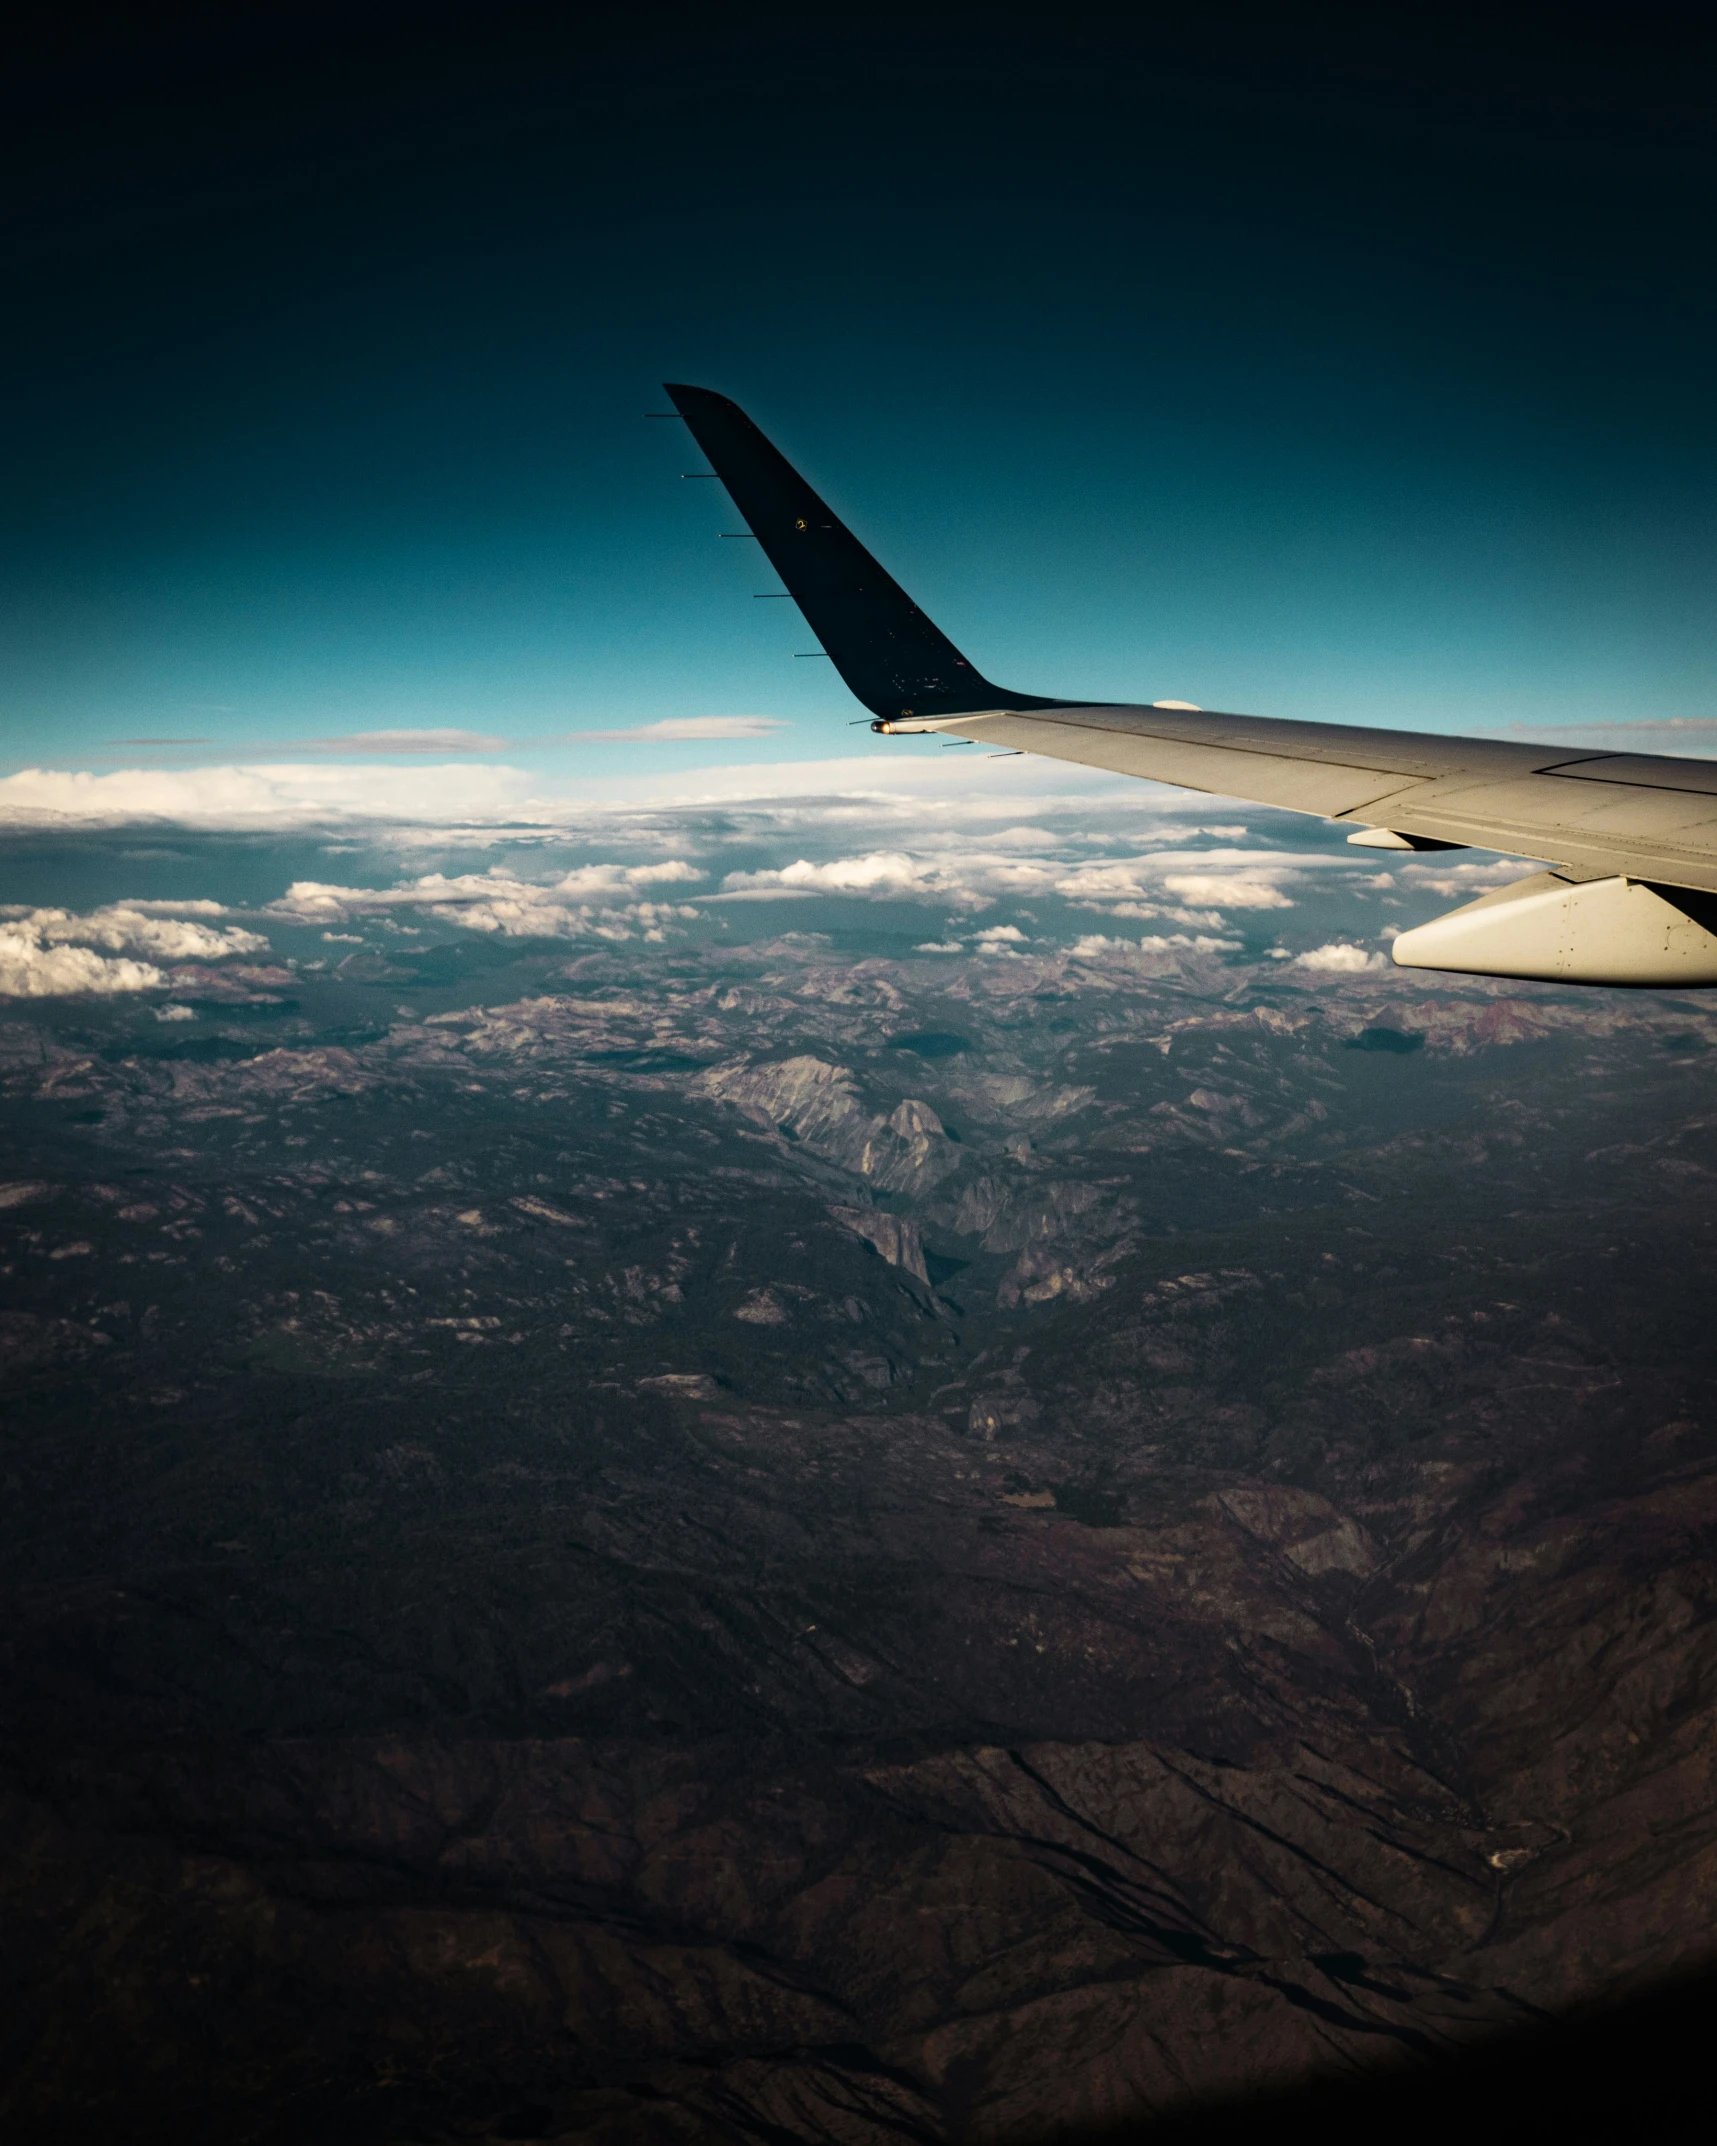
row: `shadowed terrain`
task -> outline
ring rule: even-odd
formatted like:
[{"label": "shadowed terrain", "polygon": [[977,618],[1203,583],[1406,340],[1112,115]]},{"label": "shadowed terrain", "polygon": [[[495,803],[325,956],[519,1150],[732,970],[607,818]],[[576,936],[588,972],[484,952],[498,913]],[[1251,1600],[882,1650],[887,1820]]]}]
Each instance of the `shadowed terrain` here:
[{"label": "shadowed terrain", "polygon": [[4,1348],[5,2112],[17,2137],[206,2140],[1033,2141],[1262,2087],[1407,2068],[1709,1962],[1717,1861],[1713,1527],[1713,1014],[1703,1001],[1290,971],[1181,948],[891,959],[796,935],[746,948],[535,951],[456,977],[444,952],[362,955],[326,977],[266,966],[175,971],[183,1023],[59,1000],[0,1022],[7,1138]]}]

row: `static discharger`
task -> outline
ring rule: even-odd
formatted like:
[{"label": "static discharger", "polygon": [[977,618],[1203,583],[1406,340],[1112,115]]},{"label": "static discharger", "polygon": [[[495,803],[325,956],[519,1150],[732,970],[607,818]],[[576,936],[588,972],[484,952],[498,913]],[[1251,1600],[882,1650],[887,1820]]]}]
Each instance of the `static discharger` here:
[{"label": "static discharger", "polygon": [[831,660],[828,656],[826,651],[815,651],[811,652],[795,652],[793,660]]},{"label": "static discharger", "polygon": [[752,532],[722,532],[720,534],[723,540],[760,541]]},{"label": "static discharger", "polygon": [[792,600],[790,592],[754,592],[752,600]]},{"label": "static discharger", "polygon": [[681,473],[681,481],[720,481],[714,473]]}]

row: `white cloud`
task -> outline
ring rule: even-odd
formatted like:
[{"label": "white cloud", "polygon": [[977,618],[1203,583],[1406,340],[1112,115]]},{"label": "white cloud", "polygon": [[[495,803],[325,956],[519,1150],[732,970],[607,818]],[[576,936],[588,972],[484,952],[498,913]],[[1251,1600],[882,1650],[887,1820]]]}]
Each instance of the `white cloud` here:
[{"label": "white cloud", "polygon": [[[1193,811],[1208,800],[1107,774],[1030,758],[982,759],[976,768],[949,765],[963,756],[885,749],[831,759],[595,776],[560,776],[482,761],[448,765],[269,763],[93,772],[33,767],[0,778],[0,827],[172,827],[290,831],[305,828],[575,828],[593,825],[617,813],[741,806],[781,812],[801,827],[900,820],[945,834],[959,827],[1089,812],[1094,797],[1113,801],[1136,827],[1142,808],[1161,814]],[[691,718],[695,721],[769,721],[765,718]]]},{"label": "white cloud", "polygon": [[[1039,823],[984,830],[983,841],[986,849],[998,852],[1016,851],[1041,852],[1045,841],[1045,828]],[[1081,842],[1093,840],[1113,842],[1113,834],[1093,836],[1080,834],[1072,838]],[[932,826],[925,830],[926,847],[937,847],[936,828]],[[949,839],[956,845],[964,838],[956,835]]]},{"label": "white cloud", "polygon": [[219,927],[195,920],[225,914],[221,905],[211,901],[176,903],[149,901],[112,904],[82,915],[59,908],[26,909],[15,905],[0,911],[0,995],[27,997],[91,993],[112,994],[160,988],[163,974],[149,959],[207,962],[270,949],[266,938],[235,926]]},{"label": "white cloud", "polygon": [[517,770],[477,764],[445,767],[335,765],[223,766],[187,770],[131,769],[106,774],[28,768],[0,780],[0,825],[22,827],[171,825],[191,829],[284,830],[383,821],[427,821],[443,825],[519,817],[530,797],[530,778]]},{"label": "white cloud", "polygon": [[[583,865],[549,881],[524,880],[498,865],[486,873],[451,877],[435,872],[379,890],[308,881],[295,882],[269,911],[294,923],[349,922],[361,916],[406,909],[472,930],[503,936],[661,940],[674,924],[698,916],[696,908],[654,900],[649,889],[698,881],[704,875],[681,859],[636,866],[602,863]],[[347,936],[325,929],[324,940]]]},{"label": "white cloud", "polygon": [[375,755],[432,756],[445,753],[495,753],[507,749],[506,738],[455,728],[428,728],[424,729],[390,729],[307,740],[288,749],[367,757]]},{"label": "white cloud", "polygon": [[974,936],[974,944],[981,948],[996,950],[1006,947],[1028,943],[1027,935],[1014,925],[998,925],[978,931]]},{"label": "white cloud", "polygon": [[[405,727],[282,740],[252,746],[259,755],[286,754],[365,759],[399,757],[424,758],[479,755],[502,756],[512,751],[590,742],[637,740],[661,742],[743,739],[767,736],[791,726],[786,719],[757,716],[717,716],[668,719],[649,724],[544,735],[510,736],[479,732],[459,727]],[[116,741],[117,748],[181,749],[212,744],[209,738],[147,737]]]},{"label": "white cloud", "polygon": [[1137,941],[1091,933],[1078,939],[1070,950],[1074,958],[1086,960],[1112,959],[1142,952],[1152,954],[1171,949],[1208,953],[1236,951],[1242,947],[1243,941],[1205,935],[1145,935]]},{"label": "white cloud", "polygon": [[[209,899],[172,900],[128,898],[122,903],[114,906],[127,912],[143,916],[188,917],[220,917],[230,913],[225,904]],[[25,912],[20,908],[8,908],[0,914],[20,915]]]},{"label": "white cloud", "polygon": [[789,887],[769,887],[745,888],[717,894],[696,896],[696,900],[703,905],[730,903],[758,903],[818,898],[818,889],[801,890]]},{"label": "white cloud", "polygon": [[1108,905],[1123,900],[1136,901],[1148,895],[1160,895],[1160,888],[1143,857],[1074,865],[1071,870],[1045,873],[1049,889],[1082,906]]},{"label": "white cloud", "polygon": [[1162,882],[1165,889],[1190,901],[1230,908],[1273,910],[1294,907],[1294,902],[1264,875],[1178,873],[1165,876]]},{"label": "white cloud", "polygon": [[[119,824],[154,818],[189,827],[324,830],[329,847],[361,851],[381,841],[396,859],[397,883],[379,889],[347,885],[330,863],[330,882],[300,881],[273,908],[273,915],[355,948],[378,921],[405,930],[432,920],[504,937],[631,938],[668,934],[709,904],[829,897],[932,905],[948,937],[924,949],[972,944],[972,923],[987,910],[1008,936],[977,940],[999,951],[1053,925],[1056,901],[1090,913],[1093,941],[1124,923],[1156,927],[1147,947],[1228,949],[1226,914],[1288,910],[1322,871],[1324,886],[1374,884],[1378,861],[1330,840],[1333,852],[1264,846],[1280,820],[1260,813],[1258,846],[1244,847],[1241,822],[1199,823],[1213,800],[1026,758],[960,763],[960,755],[887,752],[765,767],[707,767],[675,776],[585,777],[556,789],[547,778],[492,764],[235,767],[111,776],[30,771],[0,781],[0,824]],[[86,927],[66,943],[138,959],[192,959],[238,949],[218,904],[115,904],[130,914],[123,936],[92,937]],[[535,851],[527,878],[508,870],[416,874],[411,856],[459,827],[465,844],[505,857],[517,845]],[[1522,873],[1520,865],[1431,865],[1410,865],[1401,884],[1473,889]],[[545,841],[576,855],[668,861],[589,863],[553,878],[533,876]],[[748,867],[782,858],[775,868],[702,873],[686,857],[710,852]],[[178,943],[146,936],[149,925],[169,926]],[[181,935],[205,929],[217,948]]]},{"label": "white cloud", "polygon": [[1142,921],[1166,920],[1194,928],[1221,929],[1227,921],[1220,910],[1197,910],[1175,904],[1143,903],[1124,901],[1109,904],[1081,903],[1075,906],[1099,910],[1110,919]]},{"label": "white cloud", "polygon": [[1353,973],[1381,969],[1387,966],[1383,956],[1348,943],[1332,942],[1320,947],[1304,952],[1295,957],[1296,965],[1315,972],[1328,973]]},{"label": "white cloud", "polygon": [[[1281,889],[1308,869],[1334,862],[1352,870],[1353,860],[1275,851],[1166,849],[1119,858],[1071,861],[1050,854],[1057,845],[1050,830],[1007,829],[1006,842],[943,829],[919,848],[876,850],[816,863],[804,857],[784,868],[728,874],[723,885],[731,892],[782,888],[883,899],[920,900],[970,912],[1000,901],[1055,897],[1105,915],[1142,921],[1165,919],[1196,929],[1220,928],[1225,921],[1219,905],[1255,910],[1292,908],[1292,898]],[[1039,854],[1021,854],[1030,840]],[[1187,901],[1210,905],[1189,909]]]},{"label": "white cloud", "polygon": [[1532,867],[1517,858],[1505,858],[1486,864],[1415,864],[1406,866],[1400,875],[1402,883],[1414,889],[1451,897],[1464,895],[1471,899],[1493,888],[1529,876]]},{"label": "white cloud", "polygon": [[[1295,883],[1307,869],[1352,861],[1296,852],[1224,848],[1199,851],[1176,847],[1079,865],[1056,876],[1052,890],[1077,905],[1144,921],[1163,916],[1193,927],[1221,927],[1223,908],[1276,909],[1294,906],[1284,887]],[[1222,827],[1204,831],[1229,837],[1247,832],[1244,828]],[[1202,913],[1175,905],[1177,901],[1205,905]]]},{"label": "white cloud", "polygon": [[195,1009],[188,1005],[175,1002],[170,1002],[154,1010],[154,1017],[158,1022],[174,1023],[195,1020],[197,1016]]},{"label": "white cloud", "polygon": [[965,882],[965,859],[958,862],[915,857],[900,851],[874,851],[864,855],[838,858],[818,864],[802,857],[784,868],[754,872],[727,873],[722,884],[731,893],[755,893],[768,890],[847,894],[875,899],[896,898],[944,901],[966,906],[983,906],[989,896],[975,893]]},{"label": "white cloud", "polygon": [[46,946],[26,925],[0,923],[0,997],[38,997],[68,995],[129,993],[162,987],[166,979],[154,965],[126,958],[108,959],[85,947],[65,944]]},{"label": "white cloud", "polygon": [[927,942],[916,945],[912,951],[930,954],[958,954],[964,950],[962,942],[956,941],[946,942]]},{"label": "white cloud", "polygon": [[172,912],[188,908],[201,916],[224,913],[217,903],[176,904],[123,902],[82,915],[55,908],[8,912],[47,945],[89,945],[116,952],[124,950],[176,961],[212,961],[238,954],[268,952],[270,942],[259,934],[236,927],[216,928]]},{"label": "white cloud", "polygon": [[596,729],[568,734],[573,741],[612,742],[635,740],[661,742],[690,742],[765,737],[792,726],[784,719],[756,716],[713,716],[669,719],[630,728]]}]

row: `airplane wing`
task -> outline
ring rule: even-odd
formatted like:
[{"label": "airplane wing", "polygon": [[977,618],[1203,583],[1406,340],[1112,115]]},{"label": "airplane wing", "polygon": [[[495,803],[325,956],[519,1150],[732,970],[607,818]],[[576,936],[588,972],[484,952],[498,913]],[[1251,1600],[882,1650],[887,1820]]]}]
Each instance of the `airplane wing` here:
[{"label": "airplane wing", "polygon": [[1621,875],[1717,894],[1717,764],[1688,759],[1573,751],[1567,748],[1152,707],[1092,707],[1015,713],[1000,711],[937,721],[933,728],[994,744],[1419,838],[1405,845],[1475,847],[1564,863],[1581,876]]},{"label": "airplane wing", "polygon": [[928,619],[735,403],[708,390],[669,383],[667,392],[825,651],[883,734],[940,733],[1346,823],[1363,846],[1403,850],[1476,847],[1548,862],[1553,868],[1398,938],[1393,951],[1400,964],[1577,982],[1664,985],[1717,984],[1717,762],[1599,751],[1221,713],[1171,704],[1090,704],[1011,692],[988,681]]}]

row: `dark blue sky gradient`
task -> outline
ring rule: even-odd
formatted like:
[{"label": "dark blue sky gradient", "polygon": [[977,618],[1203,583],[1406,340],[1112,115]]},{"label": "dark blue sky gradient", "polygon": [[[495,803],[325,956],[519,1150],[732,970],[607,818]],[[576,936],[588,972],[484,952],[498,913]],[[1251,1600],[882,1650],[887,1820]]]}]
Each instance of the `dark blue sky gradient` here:
[{"label": "dark blue sky gradient", "polygon": [[[679,426],[644,422],[665,377],[705,383],[739,398],[983,668],[1021,688],[1476,731],[1714,715],[1711,173],[1672,136],[1348,93],[1278,73],[1027,59],[847,66],[802,49],[774,70],[623,69],[464,114],[446,55],[426,76],[440,102],[317,151],[283,117],[248,169],[227,130],[108,199],[70,199],[16,269],[3,398],[10,478],[0,531],[5,766],[254,757],[353,731],[452,725],[508,738],[507,760],[607,773],[709,748],[528,744],[569,731],[706,715],[771,715],[793,726],[718,757],[811,758],[854,750],[850,704],[789,607],[747,600],[772,584],[715,487],[677,482],[699,464]],[[138,737],[210,740],[180,749],[128,747]]]}]

